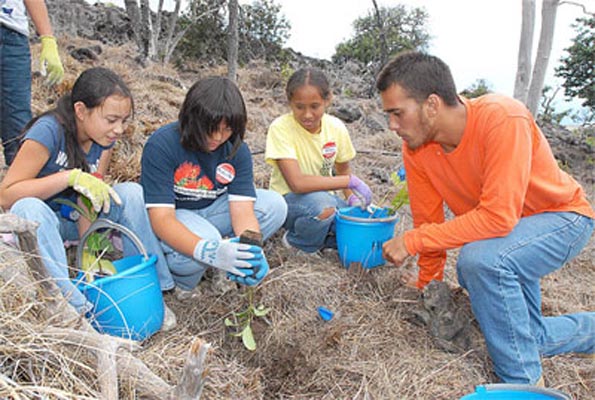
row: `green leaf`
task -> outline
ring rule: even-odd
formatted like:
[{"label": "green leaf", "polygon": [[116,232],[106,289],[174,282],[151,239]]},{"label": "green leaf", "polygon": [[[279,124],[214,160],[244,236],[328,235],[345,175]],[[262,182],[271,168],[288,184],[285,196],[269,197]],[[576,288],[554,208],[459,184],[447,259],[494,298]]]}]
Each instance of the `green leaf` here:
[{"label": "green leaf", "polygon": [[105,231],[100,233],[99,232],[95,232],[91,234],[87,237],[86,244],[87,248],[91,251],[96,252],[109,252],[114,250],[113,245],[108,237],[110,231],[109,229]]},{"label": "green leaf", "polygon": [[230,319],[229,318],[225,318],[224,321],[225,326],[230,327],[235,327],[238,325],[235,323]]},{"label": "green leaf", "polygon": [[251,328],[248,324],[244,329],[241,334],[242,338],[242,341],[246,349],[247,349],[251,351],[255,351],[256,349],[256,343],[254,339],[253,333]]},{"label": "green leaf", "polygon": [[271,310],[270,308],[265,308],[264,305],[260,305],[258,308],[254,309],[254,315],[257,317],[262,317],[268,314]]},{"label": "green leaf", "polygon": [[94,221],[96,218],[96,213],[94,217],[90,211],[68,199],[62,198],[58,198],[54,200],[54,202],[68,206],[72,208],[78,212],[81,215],[91,221]]},{"label": "green leaf", "polygon": [[250,312],[250,308],[247,309],[241,312],[236,313],[232,314],[238,319],[244,319],[248,317],[251,311]]},{"label": "green leaf", "polygon": [[93,208],[91,200],[87,197],[81,194],[80,199],[81,201],[88,211],[89,217],[88,215],[88,219],[91,221],[95,221],[96,220],[98,216],[98,212],[96,212]]}]

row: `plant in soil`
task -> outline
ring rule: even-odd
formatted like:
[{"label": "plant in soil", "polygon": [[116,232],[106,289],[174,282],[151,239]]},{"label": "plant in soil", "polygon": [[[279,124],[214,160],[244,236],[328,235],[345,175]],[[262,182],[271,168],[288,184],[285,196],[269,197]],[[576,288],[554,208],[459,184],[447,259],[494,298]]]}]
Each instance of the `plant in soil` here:
[{"label": "plant in soil", "polygon": [[[112,229],[107,229],[101,232],[94,232],[90,234],[84,244],[80,243],[79,245],[84,245],[85,247],[82,253],[79,268],[83,271],[86,282],[93,282],[96,277],[102,277],[115,274],[116,270],[112,262],[104,257],[109,253],[114,251],[114,247],[109,237]],[[80,196],[81,204],[74,203],[73,201],[66,199],[57,199],[56,202],[73,209],[81,216],[87,219],[92,223],[97,219],[98,214],[93,208],[90,200],[84,196]]]},{"label": "plant in soil", "polygon": [[256,343],[251,325],[255,318],[261,318],[266,316],[270,311],[270,309],[261,304],[262,305],[255,306],[254,299],[255,288],[251,287],[246,288],[245,296],[248,301],[247,307],[242,311],[232,313],[232,318],[225,318],[224,322],[225,326],[234,330],[231,336],[240,337],[245,348],[251,351],[256,351]]}]

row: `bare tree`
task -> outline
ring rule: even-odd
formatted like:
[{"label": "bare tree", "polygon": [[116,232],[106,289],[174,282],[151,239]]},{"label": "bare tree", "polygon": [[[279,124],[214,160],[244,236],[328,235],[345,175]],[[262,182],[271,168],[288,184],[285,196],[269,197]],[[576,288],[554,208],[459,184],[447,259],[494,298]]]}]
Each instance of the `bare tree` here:
[{"label": "bare tree", "polygon": [[228,78],[235,82],[236,81],[238,57],[239,34],[238,23],[238,0],[229,0],[228,7],[229,12],[228,33],[228,47],[227,51],[228,71]]},{"label": "bare tree", "polygon": [[532,48],[535,20],[535,0],[523,0],[522,5],[522,21],[520,42],[518,56],[518,61],[516,77],[513,97],[523,102],[526,102],[529,88],[532,65]]},{"label": "bare tree", "polygon": [[544,83],[552,47],[557,10],[560,0],[543,0],[542,7],[542,16],[540,36],[537,51],[537,53],[529,87],[526,104],[531,113],[536,116],[541,95]]},{"label": "bare tree", "polygon": [[384,26],[384,22],[381,16],[376,0],[372,0],[375,11],[375,15],[377,27],[380,33],[380,45],[381,51],[380,68],[387,62],[388,56],[388,47],[386,39],[385,31]]},{"label": "bare tree", "polygon": [[535,0],[523,0],[521,33],[518,56],[517,71],[514,90],[514,97],[525,103],[534,116],[537,115],[552,47],[558,6],[568,4],[581,7],[585,14],[590,14],[584,5],[571,1],[549,0],[542,0],[542,15],[540,35],[535,61],[532,67],[531,60],[535,13]]},{"label": "bare tree", "polygon": [[205,16],[218,11],[220,7],[219,2],[212,2],[212,5],[204,13],[196,13],[190,17],[190,23],[183,29],[176,32],[177,24],[181,8],[181,0],[174,0],[174,10],[170,15],[166,23],[167,27],[165,34],[165,39],[161,38],[164,11],[163,8],[165,1],[159,0],[158,6],[154,20],[149,5],[149,0],[125,0],[125,7],[132,24],[134,32],[134,37],[137,44],[142,61],[150,60],[168,63],[178,43],[192,25]]}]

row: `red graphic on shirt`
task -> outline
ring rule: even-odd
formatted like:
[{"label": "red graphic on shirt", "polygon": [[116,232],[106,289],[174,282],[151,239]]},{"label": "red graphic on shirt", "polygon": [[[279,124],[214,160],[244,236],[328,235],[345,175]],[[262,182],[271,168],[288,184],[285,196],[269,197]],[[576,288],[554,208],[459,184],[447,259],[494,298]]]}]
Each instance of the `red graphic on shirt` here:
[{"label": "red graphic on shirt", "polygon": [[210,179],[206,176],[199,177],[201,173],[201,169],[199,165],[195,165],[189,162],[183,162],[176,170],[174,174],[174,184],[177,186],[192,189],[205,189],[210,190],[214,188],[214,185]]},{"label": "red graphic on shirt", "polygon": [[328,142],[323,145],[322,152],[323,157],[327,159],[332,158],[336,155],[337,150],[337,146],[335,142]]},{"label": "red graphic on shirt", "polygon": [[217,182],[225,185],[230,183],[235,177],[235,169],[230,163],[224,163],[217,166],[216,173],[216,178]]}]

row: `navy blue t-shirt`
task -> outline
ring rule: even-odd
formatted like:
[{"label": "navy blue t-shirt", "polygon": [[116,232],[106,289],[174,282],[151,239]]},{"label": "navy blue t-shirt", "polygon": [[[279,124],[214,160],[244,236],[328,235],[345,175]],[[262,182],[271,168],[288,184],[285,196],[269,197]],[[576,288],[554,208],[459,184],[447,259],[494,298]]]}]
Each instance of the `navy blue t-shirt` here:
[{"label": "navy blue t-shirt", "polygon": [[[66,150],[66,144],[64,128],[53,115],[47,115],[38,119],[32,127],[27,131],[23,141],[28,140],[33,140],[41,144],[49,150],[49,158],[36,177],[39,178],[44,177],[58,172],[68,168],[68,162]],[[85,156],[86,160],[91,172],[96,172],[98,168],[101,155],[104,150],[108,150],[109,147],[105,148],[94,142],[93,142],[89,151]],[[58,210],[61,206],[53,201],[55,198],[66,198],[76,203],[76,194],[73,190],[69,188],[46,200],[53,210]]]},{"label": "navy blue t-shirt", "polygon": [[207,207],[220,196],[227,193],[230,201],[241,198],[256,198],[253,176],[253,166],[250,151],[246,144],[242,143],[237,152],[231,157],[232,144],[228,141],[212,152],[191,151],[183,148],[180,142],[179,122],[174,122],[160,128],[154,132],[145,144],[141,162],[141,181],[147,207],[173,207],[181,209],[201,209]]}]

